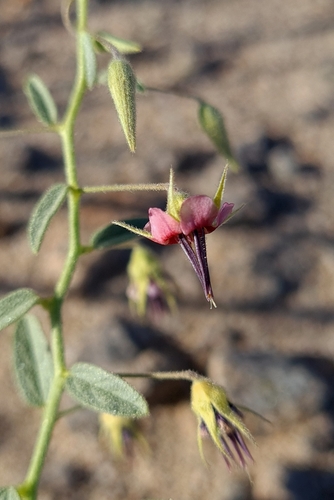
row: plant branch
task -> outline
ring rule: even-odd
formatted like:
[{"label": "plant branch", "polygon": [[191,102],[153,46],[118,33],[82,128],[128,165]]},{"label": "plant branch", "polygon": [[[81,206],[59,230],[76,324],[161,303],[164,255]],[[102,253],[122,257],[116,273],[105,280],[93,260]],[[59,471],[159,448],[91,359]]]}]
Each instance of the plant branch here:
[{"label": "plant branch", "polygon": [[58,126],[56,125],[51,125],[47,127],[40,127],[23,129],[3,130],[0,131],[0,139],[26,135],[32,134],[51,133],[57,133],[58,131]]},{"label": "plant branch", "polygon": [[168,191],[168,183],[160,183],[156,184],[150,183],[152,184],[128,184],[110,185],[98,186],[86,187],[82,188],[82,193],[115,192],[123,192],[146,191]]},{"label": "plant branch", "polygon": [[43,419],[37,439],[35,449],[31,459],[24,483],[16,488],[23,500],[35,500],[37,493],[38,482],[47,452],[53,429],[57,416],[59,403],[63,390],[65,379],[62,377],[55,377],[49,395],[47,404],[44,409]]},{"label": "plant branch", "polygon": [[203,101],[198,96],[194,95],[192,95],[183,91],[176,90],[162,89],[157,88],[143,85],[144,91],[159,93],[161,93],[167,95],[184,98],[190,100],[198,102],[199,102]]},{"label": "plant branch", "polygon": [[[77,36],[77,70],[74,84],[63,122],[57,127],[61,139],[63,154],[65,175],[67,183],[70,188],[67,195],[68,209],[69,246],[65,263],[61,274],[55,287],[54,294],[49,311],[51,323],[52,353],[54,368],[54,377],[46,404],[44,408],[41,426],[37,438],[25,480],[17,489],[23,500],[36,500],[39,480],[54,427],[58,417],[59,406],[67,375],[62,327],[62,305],[69,288],[81,251],[79,218],[80,200],[82,193],[78,185],[77,172],[74,145],[74,130],[75,122],[86,87],[84,71],[84,63],[82,46],[79,42],[79,36]],[[76,0],[77,18],[77,29],[78,33],[86,28],[87,18],[87,0]]]},{"label": "plant branch", "polygon": [[160,380],[184,380],[192,382],[199,379],[208,380],[207,378],[191,370],[186,370],[182,371],[170,371],[162,372],[156,371],[158,372],[128,373],[114,373],[123,378],[148,378]]}]

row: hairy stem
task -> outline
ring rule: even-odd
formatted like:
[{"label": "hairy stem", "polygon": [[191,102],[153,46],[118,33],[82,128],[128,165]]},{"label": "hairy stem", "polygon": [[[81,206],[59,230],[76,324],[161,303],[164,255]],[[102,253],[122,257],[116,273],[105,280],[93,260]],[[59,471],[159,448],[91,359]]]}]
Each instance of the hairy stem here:
[{"label": "hairy stem", "polygon": [[137,373],[117,373],[117,375],[123,378],[148,378],[160,380],[184,380],[192,382],[195,380],[203,379],[204,380],[210,380],[205,377],[191,370],[184,370],[182,371],[164,371],[166,372],[160,371],[155,372]]},{"label": "hairy stem", "polygon": [[[81,246],[80,239],[79,215],[81,191],[78,187],[77,172],[74,147],[74,125],[86,87],[84,72],[84,65],[82,49],[77,36],[77,70],[73,88],[63,122],[58,129],[61,140],[63,153],[65,176],[69,189],[67,198],[68,206],[68,222],[69,242],[67,255],[62,272],[55,287],[54,294],[49,311],[51,324],[52,352],[54,367],[54,377],[48,398],[43,411],[41,426],[37,438],[25,480],[17,489],[23,500],[36,500],[39,480],[51,438],[54,426],[57,420],[60,401],[63,392],[67,374],[62,327],[62,306],[73,276],[80,253]],[[87,20],[87,0],[76,0],[77,18],[77,32],[85,29]]]},{"label": "hairy stem", "polygon": [[23,129],[3,130],[0,131],[0,138],[4,138],[4,139],[12,137],[21,136],[25,136],[29,134],[53,133],[57,132],[57,126],[55,125],[56,126],[40,127]]},{"label": "hairy stem", "polygon": [[114,192],[123,192],[146,191],[168,191],[168,183],[158,183],[156,184],[152,183],[147,184],[127,184],[109,185],[85,187],[81,189],[83,193]]}]

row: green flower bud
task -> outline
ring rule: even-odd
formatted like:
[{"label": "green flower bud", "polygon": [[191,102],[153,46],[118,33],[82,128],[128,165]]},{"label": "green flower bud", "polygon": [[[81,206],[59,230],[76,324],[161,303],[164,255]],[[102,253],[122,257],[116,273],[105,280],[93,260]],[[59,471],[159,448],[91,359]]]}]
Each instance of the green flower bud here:
[{"label": "green flower bud", "polygon": [[136,245],[133,249],[127,270],[129,278],[129,285],[127,289],[127,295],[129,299],[131,308],[141,317],[147,314],[153,319],[159,320],[161,316],[164,312],[173,311],[176,305],[172,289],[172,284],[169,278],[163,271],[160,263],[157,257],[148,249],[140,245]]},{"label": "green flower bud", "polygon": [[223,117],[219,111],[214,107],[201,100],[199,104],[198,115],[199,122],[203,130],[211,141],[215,146],[220,154],[222,154],[228,161],[234,170],[238,170],[238,165],[233,155],[225,126]]},{"label": "green flower bud", "polygon": [[136,106],[135,102],[136,82],[135,76],[129,63],[124,60],[118,59],[113,61],[109,64],[108,71],[108,86],[116,108],[120,122],[122,127],[131,152],[134,152],[136,148]]},{"label": "green flower bud", "polygon": [[127,417],[102,413],[99,415],[100,427],[100,433],[101,437],[106,443],[116,460],[120,460],[126,458],[126,455],[130,453],[135,440],[144,452],[149,453],[150,449],[146,439],[140,431],[139,427],[136,421],[128,417]]},{"label": "green flower bud", "polygon": [[245,438],[255,443],[254,439],[242,420],[243,415],[239,409],[229,401],[224,388],[206,379],[199,379],[192,382],[191,393],[191,407],[198,420],[198,443],[201,456],[204,462],[204,457],[202,445],[202,436],[210,436],[216,446],[222,454],[229,469],[231,468],[231,464],[239,462],[241,468],[246,468],[246,459],[253,460],[249,450],[244,439]]}]

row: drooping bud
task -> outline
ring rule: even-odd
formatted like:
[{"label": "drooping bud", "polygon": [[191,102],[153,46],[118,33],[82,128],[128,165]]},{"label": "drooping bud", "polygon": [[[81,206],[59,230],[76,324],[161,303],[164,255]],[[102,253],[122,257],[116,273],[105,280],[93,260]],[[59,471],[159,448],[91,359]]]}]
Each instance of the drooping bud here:
[{"label": "drooping bud", "polygon": [[176,305],[173,290],[173,285],[169,277],[164,272],[158,259],[149,249],[140,245],[136,245],[133,249],[127,270],[129,278],[129,285],[127,289],[127,295],[129,299],[130,305],[141,318],[147,314],[154,320],[160,320],[162,313],[174,310]]},{"label": "drooping bud", "polygon": [[202,445],[202,436],[210,436],[216,446],[222,454],[229,470],[232,463],[239,463],[242,468],[246,468],[246,459],[253,460],[245,441],[245,438],[255,444],[254,438],[242,420],[243,415],[241,411],[228,400],[224,388],[214,383],[207,379],[199,379],[192,382],[191,393],[191,407],[198,420],[198,443],[201,456],[205,462]]},{"label": "drooping bud", "polygon": [[228,161],[233,170],[237,171],[239,167],[233,155],[229,141],[222,114],[214,107],[203,101],[199,102],[198,116],[199,122],[203,130],[211,141],[215,146],[220,154],[222,154]]},{"label": "drooping bud", "polygon": [[126,458],[127,455],[131,454],[134,443],[136,441],[143,452],[148,453],[150,452],[149,445],[140,430],[137,422],[130,418],[102,413],[99,415],[100,427],[100,433],[101,437],[105,442],[110,450],[113,454],[116,460],[120,460]]},{"label": "drooping bud", "polygon": [[136,83],[136,79],[132,69],[129,63],[122,59],[115,59],[109,64],[108,71],[108,86],[115,105],[120,122],[122,127],[131,152],[134,152],[136,148],[136,105],[135,101]]}]

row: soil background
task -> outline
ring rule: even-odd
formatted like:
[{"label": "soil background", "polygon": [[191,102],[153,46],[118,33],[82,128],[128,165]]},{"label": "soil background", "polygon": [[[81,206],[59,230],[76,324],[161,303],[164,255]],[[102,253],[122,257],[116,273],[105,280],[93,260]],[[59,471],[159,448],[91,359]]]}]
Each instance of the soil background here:
[{"label": "soil background", "polygon": [[[137,40],[145,50],[130,59],[139,80],[150,86],[200,96],[223,111],[233,148],[242,168],[238,174],[229,173],[225,200],[245,207],[226,226],[207,237],[209,261],[217,308],[210,311],[197,279],[179,247],[157,248],[164,266],[178,284],[178,313],[155,322],[141,322],[130,315],[126,298],[128,250],[96,252],[81,258],[63,316],[69,366],[79,360],[97,364],[109,370],[144,370],[197,369],[225,386],[232,401],[252,408],[273,422],[268,424],[249,414],[245,418],[258,443],[248,475],[241,471],[228,472],[218,451],[209,441],[204,445],[209,467],[202,464],[196,444],[196,420],[189,407],[189,387],[182,384],[136,384],[150,400],[151,416],[140,423],[152,451],[148,455],[135,448],[127,461],[118,464],[98,438],[98,420],[94,413],[84,410],[58,422],[40,483],[40,500],[164,499],[181,500],[328,500],[334,498],[333,420],[334,416],[334,196],[334,4],[332,0],[245,0],[91,1],[89,23],[91,31],[104,29],[120,37]],[[195,101],[161,93],[138,95],[137,154],[129,153],[106,86],[100,85],[87,94],[76,127],[77,160],[81,185],[167,181],[170,167],[175,168],[178,186],[190,193],[213,195],[225,163],[198,127]],[[51,134],[35,134],[0,140],[0,290],[1,296],[19,287],[32,287],[45,297],[51,293],[66,256],[66,212],[63,208],[55,217],[37,257],[32,254],[27,242],[26,227],[30,212],[42,193],[52,184],[63,180],[59,139]],[[58,1],[1,1],[0,54],[0,128],[32,128],[37,126],[21,89],[25,76],[34,71],[45,81],[63,113],[75,73],[74,41],[62,25]],[[12,369],[12,326],[0,336],[0,484],[18,484],[24,477],[40,419],[40,411],[26,407],[17,394]],[[81,222],[84,243],[94,231],[114,219],[147,214],[148,206],[165,206],[163,196],[130,193],[91,195],[83,198]],[[35,312],[48,333],[48,319],[37,307]],[[101,56],[101,68],[108,61]]]}]

